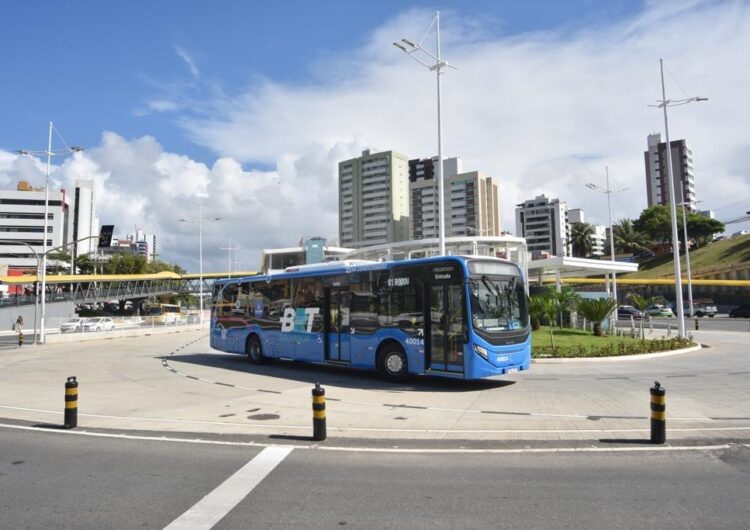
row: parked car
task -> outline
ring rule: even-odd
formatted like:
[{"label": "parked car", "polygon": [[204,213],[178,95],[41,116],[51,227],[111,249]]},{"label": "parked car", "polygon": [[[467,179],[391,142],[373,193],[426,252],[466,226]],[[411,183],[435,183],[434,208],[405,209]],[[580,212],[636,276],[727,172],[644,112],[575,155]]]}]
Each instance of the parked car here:
[{"label": "parked car", "polygon": [[115,325],[111,317],[95,317],[87,319],[87,322],[83,324],[83,331],[89,332],[94,331],[111,331],[115,329]]},{"label": "parked car", "polygon": [[668,307],[661,304],[654,304],[648,307],[647,306],[645,313],[650,316],[667,317],[674,317],[673,311]]},{"label": "parked car", "polygon": [[618,306],[617,312],[618,314],[618,319],[625,319],[629,320],[631,317],[636,320],[639,320],[643,318],[643,313],[639,310],[632,306],[626,305]]},{"label": "parked car", "polygon": [[[694,316],[699,317],[703,317],[705,316],[710,317],[714,317],[718,312],[718,308],[712,304],[707,304],[699,303],[693,305],[693,312]],[[689,305],[686,309],[686,314],[689,310]]]},{"label": "parked car", "polygon": [[61,324],[60,329],[60,333],[73,332],[79,332],[83,330],[83,325],[89,320],[86,318],[73,318]]},{"label": "parked car", "polygon": [[729,311],[729,317],[734,318],[746,318],[750,317],[750,304],[743,304]]}]

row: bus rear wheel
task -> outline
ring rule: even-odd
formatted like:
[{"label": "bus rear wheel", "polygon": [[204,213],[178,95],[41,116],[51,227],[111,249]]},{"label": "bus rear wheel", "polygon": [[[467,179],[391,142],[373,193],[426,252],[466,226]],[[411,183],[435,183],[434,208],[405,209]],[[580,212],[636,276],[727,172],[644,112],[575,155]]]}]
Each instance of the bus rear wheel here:
[{"label": "bus rear wheel", "polygon": [[265,363],[265,358],[263,354],[261,342],[257,336],[253,335],[254,336],[249,337],[247,342],[246,349],[246,353],[250,362],[257,365]]},{"label": "bus rear wheel", "polygon": [[404,352],[399,346],[393,345],[387,345],[380,354],[379,358],[378,369],[382,376],[388,380],[402,382],[408,379],[408,361]]}]

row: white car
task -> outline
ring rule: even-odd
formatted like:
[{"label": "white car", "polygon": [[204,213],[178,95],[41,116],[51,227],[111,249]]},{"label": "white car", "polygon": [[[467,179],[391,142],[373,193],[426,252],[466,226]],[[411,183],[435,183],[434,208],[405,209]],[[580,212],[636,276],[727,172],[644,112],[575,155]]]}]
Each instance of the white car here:
[{"label": "white car", "polygon": [[60,327],[61,333],[72,332],[79,332],[83,330],[83,325],[89,320],[86,318],[74,318],[63,323]]},{"label": "white car", "polygon": [[83,331],[89,332],[94,331],[111,331],[115,329],[115,325],[111,317],[95,317],[93,318],[89,318],[83,325]]}]

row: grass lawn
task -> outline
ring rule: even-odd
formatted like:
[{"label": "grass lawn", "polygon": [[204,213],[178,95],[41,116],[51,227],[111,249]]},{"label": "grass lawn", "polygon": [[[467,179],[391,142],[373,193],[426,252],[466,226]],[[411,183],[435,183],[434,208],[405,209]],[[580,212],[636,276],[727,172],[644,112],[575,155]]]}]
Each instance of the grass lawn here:
[{"label": "grass lawn", "polygon": [[553,328],[556,350],[552,351],[549,328],[545,326],[538,330],[532,332],[532,357],[538,358],[553,357],[598,357],[646,353],[684,348],[691,345],[690,341],[681,341],[675,338],[665,339],[648,339],[643,341],[637,338],[608,336],[596,337],[590,332],[580,330]]},{"label": "grass lawn", "polygon": [[[718,267],[724,267],[750,261],[750,234],[715,242],[690,252],[691,269],[694,276]],[[674,271],[671,252],[667,255],[659,256],[640,263],[638,272],[623,274],[622,278],[645,278],[674,277]],[[681,254],[682,271],[686,265],[684,254]]]}]

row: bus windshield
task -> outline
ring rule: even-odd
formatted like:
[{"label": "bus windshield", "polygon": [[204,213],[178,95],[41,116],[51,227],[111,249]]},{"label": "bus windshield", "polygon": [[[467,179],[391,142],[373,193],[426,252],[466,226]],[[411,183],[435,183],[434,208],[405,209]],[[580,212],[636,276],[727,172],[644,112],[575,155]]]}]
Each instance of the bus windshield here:
[{"label": "bus windshield", "polygon": [[472,318],[472,322],[475,329],[491,333],[520,330],[526,327],[527,318],[526,309],[525,291],[519,277],[492,277],[484,275],[478,277],[472,277],[469,281]]}]

